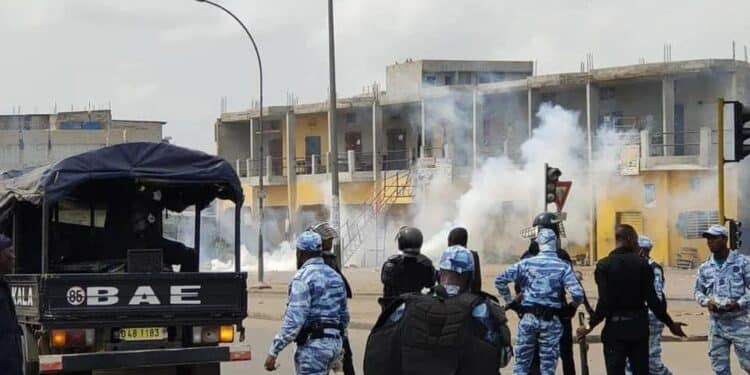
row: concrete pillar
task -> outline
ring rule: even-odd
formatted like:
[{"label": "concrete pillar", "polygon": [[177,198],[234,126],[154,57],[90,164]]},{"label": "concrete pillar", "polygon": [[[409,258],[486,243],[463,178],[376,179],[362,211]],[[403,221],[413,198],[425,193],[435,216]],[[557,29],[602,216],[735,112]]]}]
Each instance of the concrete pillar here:
[{"label": "concrete pillar", "polygon": [[235,162],[235,166],[236,172],[238,175],[238,176],[242,177],[240,166],[240,159],[236,159]]},{"label": "concrete pillar", "polygon": [[699,153],[699,164],[705,167],[709,167],[711,158],[712,140],[712,131],[710,127],[700,127]]},{"label": "concrete pillar", "polygon": [[348,172],[351,174],[355,172],[356,168],[356,158],[355,151],[353,150],[347,150],[347,160]]},{"label": "concrete pillar", "polygon": [[477,149],[478,145],[477,140],[478,115],[477,98],[477,92],[476,87],[473,91],[472,100],[472,168],[475,169],[477,168]]},{"label": "concrete pillar", "polygon": [[311,174],[316,175],[314,174],[318,174],[319,156],[320,155],[314,154],[312,155],[311,156]]},{"label": "concrete pillar", "polygon": [[528,87],[527,92],[527,116],[528,134],[529,138],[531,137],[533,128],[533,96],[532,89]]},{"label": "concrete pillar", "polygon": [[454,145],[449,142],[443,145],[443,157],[448,160],[451,160],[452,165],[453,164],[454,154]]},{"label": "concrete pillar", "polygon": [[662,80],[662,112],[663,150],[663,156],[671,156],[674,152],[674,118],[675,96],[675,86],[674,79],[670,77],[664,77]]},{"label": "concrete pillar", "polygon": [[247,176],[248,178],[252,176],[252,172],[251,174],[252,168],[252,162],[251,158],[247,158],[245,161],[245,164]]},{"label": "concrete pillar", "polygon": [[589,182],[590,197],[589,212],[590,221],[592,224],[589,231],[588,261],[592,265],[598,255],[597,242],[597,226],[595,218],[597,217],[597,206],[596,189],[593,166],[593,132],[598,126],[600,96],[599,95],[599,87],[588,81],[586,87],[586,114],[587,136],[587,148],[588,170],[590,175]]},{"label": "concrete pillar", "polygon": [[265,167],[266,174],[266,178],[268,178],[270,183],[270,179],[273,174],[272,167],[273,166],[272,157],[269,155],[267,155],[265,159],[266,166]]},{"label": "concrete pillar", "polygon": [[591,164],[593,155],[593,133],[598,128],[599,114],[600,91],[598,86],[590,82],[586,83],[586,104],[587,110],[586,114],[587,136],[588,158],[589,164]]},{"label": "concrete pillar", "polygon": [[423,98],[420,102],[421,117],[421,136],[420,157],[424,158],[426,155],[425,150],[426,152],[426,131],[425,106],[425,102]]},{"label": "concrete pillar", "polygon": [[294,233],[297,232],[296,221],[298,209],[296,202],[297,193],[296,178],[296,155],[295,114],[291,111],[287,111],[285,116],[286,134],[287,137],[286,142],[287,176],[288,214],[288,229],[287,235],[289,242],[293,240]]},{"label": "concrete pillar", "polygon": [[255,127],[256,123],[255,119],[251,118],[250,119],[250,140],[249,151],[250,159],[252,160],[256,160],[254,143],[255,137]]},{"label": "concrete pillar", "polygon": [[640,161],[641,167],[645,167],[648,165],[648,161],[651,155],[650,149],[651,147],[650,142],[651,142],[649,130],[648,129],[640,131]]},{"label": "concrete pillar", "polygon": [[373,179],[377,184],[378,176],[382,168],[381,162],[382,160],[382,131],[383,127],[382,108],[377,101],[374,101],[372,105],[372,151]]}]

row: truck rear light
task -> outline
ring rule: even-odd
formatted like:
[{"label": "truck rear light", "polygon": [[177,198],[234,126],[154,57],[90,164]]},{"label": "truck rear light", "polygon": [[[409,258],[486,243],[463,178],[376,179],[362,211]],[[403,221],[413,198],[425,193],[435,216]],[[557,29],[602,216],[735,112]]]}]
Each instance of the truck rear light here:
[{"label": "truck rear light", "polygon": [[70,329],[68,330],[52,330],[51,335],[51,345],[56,348],[73,347],[90,347],[94,345],[95,341],[95,329]]},{"label": "truck rear light", "polygon": [[51,334],[51,346],[57,348],[61,348],[65,346],[67,340],[66,333],[64,330],[53,330]]},{"label": "truck rear light", "polygon": [[193,328],[193,344],[210,344],[219,342],[219,326],[197,326]]},{"label": "truck rear light", "polygon": [[219,341],[223,343],[230,343],[234,341],[234,336],[235,330],[233,325],[222,325],[224,326],[220,326],[219,333]]}]

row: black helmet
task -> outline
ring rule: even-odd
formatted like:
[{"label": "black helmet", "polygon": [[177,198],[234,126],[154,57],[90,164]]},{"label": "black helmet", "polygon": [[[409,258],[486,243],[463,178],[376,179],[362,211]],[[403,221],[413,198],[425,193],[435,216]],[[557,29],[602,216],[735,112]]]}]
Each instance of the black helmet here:
[{"label": "black helmet", "polygon": [[405,226],[400,228],[396,236],[396,240],[398,243],[398,249],[403,252],[409,254],[419,254],[423,241],[423,236],[420,230],[416,228],[412,227]]},{"label": "black helmet", "polygon": [[560,229],[560,225],[562,222],[558,214],[550,212],[544,212],[539,214],[535,217],[532,225],[540,229],[545,228],[553,230],[555,234],[559,236]]}]

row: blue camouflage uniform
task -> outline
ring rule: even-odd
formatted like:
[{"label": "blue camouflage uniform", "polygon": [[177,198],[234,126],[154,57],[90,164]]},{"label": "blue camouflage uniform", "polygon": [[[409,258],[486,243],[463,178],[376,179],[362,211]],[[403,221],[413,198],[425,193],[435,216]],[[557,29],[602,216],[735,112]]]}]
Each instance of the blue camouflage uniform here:
[{"label": "blue camouflage uniform", "polygon": [[[701,265],[697,273],[695,288],[695,299],[700,305],[705,307],[710,300],[722,305],[734,300],[739,305],[739,309],[727,312],[710,312],[709,333],[709,356],[712,368],[715,373],[720,375],[731,374],[729,355],[730,344],[734,346],[741,368],[750,373],[750,317],[747,312],[750,305],[750,295],[748,291],[750,284],[750,259],[736,251],[731,251],[723,263],[714,259],[713,255]],[[726,237],[728,233],[725,227],[713,225],[703,235],[720,235]]]},{"label": "blue camouflage uniform", "polygon": [[538,344],[539,350],[541,375],[551,375],[555,373],[560,349],[559,343],[562,335],[562,326],[557,314],[562,306],[561,296],[563,289],[567,289],[575,304],[580,304],[583,300],[583,291],[570,265],[557,256],[556,234],[551,229],[540,229],[536,240],[541,250],[537,256],[524,259],[514,264],[496,277],[495,285],[507,305],[513,301],[508,284],[512,282],[520,285],[522,296],[521,307],[524,314],[520,322],[516,340],[514,374],[524,375],[529,373],[535,349]]},{"label": "blue camouflage uniform", "polygon": [[[664,365],[661,359],[661,338],[664,325],[653,313],[649,308],[648,312],[649,324],[649,375],[672,375],[671,371]],[[659,264],[649,257],[648,262],[652,269],[654,274],[654,286],[658,299],[663,302],[665,301],[664,289],[665,281],[663,269]],[[640,235],[638,239],[639,247],[650,251],[653,247],[653,243],[648,237]],[[626,374],[630,375],[632,372],[630,368],[630,363],[626,369]]]},{"label": "blue camouflage uniform", "polygon": [[[294,276],[289,286],[289,299],[280,332],[276,335],[269,350],[270,355],[276,357],[289,344],[296,339],[300,331],[315,324],[325,324],[322,337],[309,339],[306,343],[298,346],[294,356],[296,374],[328,374],[332,365],[342,351],[342,336],[350,320],[346,299],[346,292],[342,278],[330,267],[326,265],[322,257],[315,257],[306,261]],[[297,250],[319,252],[321,248],[321,237],[316,233],[307,230],[297,239]]]}]

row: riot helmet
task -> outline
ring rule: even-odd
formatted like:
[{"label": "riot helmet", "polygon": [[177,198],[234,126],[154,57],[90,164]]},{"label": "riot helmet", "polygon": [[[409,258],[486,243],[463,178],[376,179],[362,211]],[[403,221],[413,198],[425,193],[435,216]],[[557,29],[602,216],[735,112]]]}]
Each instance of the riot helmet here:
[{"label": "riot helmet", "polygon": [[413,227],[405,226],[400,228],[395,238],[398,244],[398,249],[404,253],[408,255],[414,255],[419,254],[423,243],[423,236],[420,230]]},{"label": "riot helmet", "polygon": [[562,222],[558,214],[550,212],[544,212],[537,215],[534,219],[532,226],[541,229],[552,229],[557,237],[560,233],[560,225]]}]

